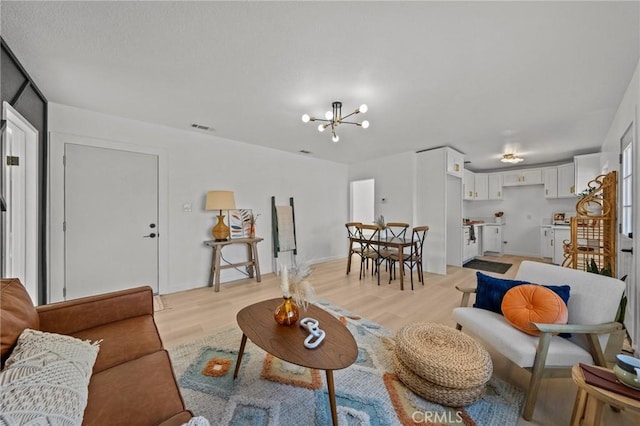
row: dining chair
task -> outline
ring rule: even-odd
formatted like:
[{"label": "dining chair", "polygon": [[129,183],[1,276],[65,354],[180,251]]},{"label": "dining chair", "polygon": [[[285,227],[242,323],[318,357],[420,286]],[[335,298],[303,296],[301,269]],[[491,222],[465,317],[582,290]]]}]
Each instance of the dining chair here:
[{"label": "dining chair", "polygon": [[[410,224],[402,222],[388,222],[385,227],[386,235],[387,239],[396,238],[405,239],[407,230],[410,226]],[[380,255],[385,259],[386,263],[386,267],[390,270],[391,266],[395,266],[395,263],[391,261],[391,254],[398,254],[398,248],[388,247],[383,247],[380,251]]]},{"label": "dining chair", "polygon": [[[355,254],[359,255],[362,259],[362,249],[363,244],[360,242],[351,242],[351,238],[362,238],[362,233],[358,226],[363,224],[360,222],[347,222],[345,224],[348,234],[349,243],[348,252],[349,259]],[[347,275],[350,271],[351,262],[348,262]]]},{"label": "dining chair", "polygon": [[[424,285],[423,267],[422,263],[423,259],[423,251],[424,243],[429,227],[427,226],[420,226],[412,228],[412,237],[411,253],[402,253],[402,257],[399,253],[391,254],[389,258],[393,265],[392,271],[395,271],[395,262],[401,263],[401,273],[404,273],[404,265],[408,266],[411,272],[411,288],[413,291],[413,269],[416,268],[418,275],[418,280]],[[390,273],[390,282],[392,277]]]},{"label": "dining chair", "polygon": [[380,234],[383,228],[378,225],[373,225],[361,224],[357,226],[363,238],[360,272],[359,278],[362,279],[363,275],[363,267],[368,260],[372,260],[372,274],[377,274],[378,286],[380,283],[379,264],[384,260],[380,254]]}]

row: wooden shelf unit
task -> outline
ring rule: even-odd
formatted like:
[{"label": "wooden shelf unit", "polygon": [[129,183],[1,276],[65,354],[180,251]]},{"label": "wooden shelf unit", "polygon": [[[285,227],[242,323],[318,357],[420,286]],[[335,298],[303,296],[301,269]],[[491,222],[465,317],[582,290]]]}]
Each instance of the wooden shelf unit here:
[{"label": "wooden shelf unit", "polygon": [[588,183],[589,194],[584,197],[577,203],[576,208],[577,215],[571,218],[571,239],[565,246],[565,257],[563,265],[572,268],[586,270],[592,259],[600,270],[604,268],[611,268],[612,276],[616,277],[616,222],[617,200],[617,172],[613,171],[607,174],[599,176]]}]

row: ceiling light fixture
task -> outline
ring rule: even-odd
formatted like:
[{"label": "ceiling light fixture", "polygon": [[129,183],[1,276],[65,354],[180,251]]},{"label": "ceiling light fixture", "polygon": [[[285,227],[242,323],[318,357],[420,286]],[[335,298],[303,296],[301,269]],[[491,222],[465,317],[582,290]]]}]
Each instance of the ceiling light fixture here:
[{"label": "ceiling light fixture", "polygon": [[502,159],[501,157],[501,162],[508,163],[519,163],[525,160],[521,157],[517,155],[512,153],[507,153],[509,154],[503,154]]},{"label": "ceiling light fixture", "polygon": [[368,109],[367,105],[363,104],[357,109],[351,113],[343,117],[341,112],[342,102],[338,101],[334,101],[332,104],[332,110],[325,112],[325,119],[321,119],[305,114],[302,117],[302,121],[306,123],[308,122],[319,121],[327,123],[318,125],[318,130],[322,132],[327,128],[331,126],[332,140],[335,144],[339,141],[339,137],[336,133],[336,127],[340,124],[353,124],[361,127],[365,129],[369,127],[369,123],[366,119],[360,123],[349,121],[343,121],[349,117],[361,113],[366,113]]}]

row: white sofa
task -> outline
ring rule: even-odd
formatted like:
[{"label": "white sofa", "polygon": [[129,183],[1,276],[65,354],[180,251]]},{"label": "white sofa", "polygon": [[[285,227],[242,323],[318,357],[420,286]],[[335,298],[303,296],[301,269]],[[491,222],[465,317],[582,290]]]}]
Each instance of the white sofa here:
[{"label": "white sofa", "polygon": [[[542,333],[539,337],[526,334],[511,326],[501,314],[482,309],[467,306],[470,294],[475,292],[474,288],[465,289],[459,288],[463,293],[463,306],[454,309],[453,314],[459,328],[475,337],[519,366],[529,370],[532,375],[522,416],[527,420],[532,418],[540,382],[542,376],[551,376],[558,377],[558,370],[562,369],[560,376],[570,376],[570,367],[579,362],[590,364],[607,365],[602,350],[606,345],[611,332],[622,329],[621,323],[614,322],[618,307],[625,288],[624,282],[614,278],[539,262],[523,261],[520,266],[515,279],[543,285],[569,285],[571,289],[568,305],[568,324],[535,324]],[[562,338],[554,333],[571,333],[571,338]]]}]

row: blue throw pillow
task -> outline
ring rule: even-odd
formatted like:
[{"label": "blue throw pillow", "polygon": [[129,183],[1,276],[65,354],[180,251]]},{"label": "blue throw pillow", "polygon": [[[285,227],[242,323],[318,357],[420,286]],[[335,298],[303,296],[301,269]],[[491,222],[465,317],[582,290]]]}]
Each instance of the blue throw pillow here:
[{"label": "blue throw pillow", "polygon": [[502,300],[508,290],[515,286],[523,284],[529,284],[529,282],[517,280],[502,279],[486,275],[480,272],[476,273],[477,279],[476,300],[473,306],[477,308],[488,310],[497,313],[502,314],[501,308]]}]

